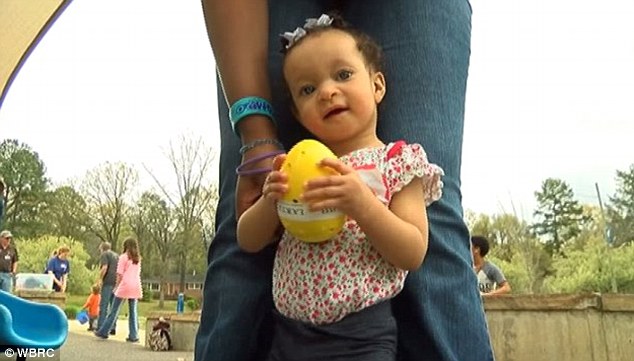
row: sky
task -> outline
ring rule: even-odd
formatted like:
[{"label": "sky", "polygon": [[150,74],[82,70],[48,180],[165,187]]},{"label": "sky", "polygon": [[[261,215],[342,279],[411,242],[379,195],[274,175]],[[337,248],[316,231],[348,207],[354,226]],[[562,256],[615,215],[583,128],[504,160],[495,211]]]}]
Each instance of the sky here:
[{"label": "sky", "polygon": [[[462,175],[464,208],[475,212],[491,214],[510,212],[529,220],[536,206],[534,193],[546,178],[559,178],[571,185],[579,202],[598,205],[596,184],[605,203],[614,192],[616,170],[627,170],[634,162],[634,106],[634,3],[630,0],[549,0],[515,1],[503,0],[473,0],[471,59],[467,93]],[[122,161],[138,167],[143,186],[153,184],[144,166],[160,178],[172,177],[165,153],[171,144],[184,137],[202,137],[211,148],[220,149],[217,127],[215,67],[205,28],[200,1],[137,0],[89,1],[73,1],[34,50],[14,80],[0,110],[0,139],[13,138],[30,145],[47,165],[47,175],[56,185],[81,178],[86,172],[107,161]]]}]

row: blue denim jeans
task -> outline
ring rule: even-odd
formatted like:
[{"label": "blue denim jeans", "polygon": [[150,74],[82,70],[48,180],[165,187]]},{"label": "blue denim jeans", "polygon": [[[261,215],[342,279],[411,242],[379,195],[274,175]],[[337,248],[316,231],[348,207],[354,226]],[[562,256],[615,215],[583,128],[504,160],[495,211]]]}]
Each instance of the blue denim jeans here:
[{"label": "blue denim jeans", "polygon": [[12,292],[13,284],[13,275],[10,273],[4,272],[0,272],[0,290],[10,293]]},{"label": "blue denim jeans", "polygon": [[[125,299],[115,297],[112,307],[103,324],[98,326],[97,334],[103,336],[107,337],[115,322],[119,314],[120,308]],[[138,324],[137,299],[128,299],[129,311],[128,319],[129,323],[129,332],[128,339],[133,340],[138,340]]]},{"label": "blue denim jeans", "polygon": [[[114,285],[102,285],[100,296],[100,309],[97,324],[99,328],[104,322],[109,311],[113,309],[113,305],[115,297],[113,291],[114,293]],[[112,329],[116,329],[116,318],[111,328]]]},{"label": "blue denim jeans", "polygon": [[[303,24],[305,18],[314,17],[333,9],[334,3],[348,22],[373,36],[383,47],[386,58],[387,93],[379,108],[379,135],[384,142],[401,139],[422,144],[430,160],[445,170],[443,198],[428,208],[430,237],[428,253],[421,268],[409,274],[404,290],[392,302],[399,329],[398,360],[487,361],[493,358],[485,317],[471,263],[468,231],[464,223],[460,189],[460,176],[466,85],[470,50],[471,8],[467,0],[393,0],[350,0],[342,1],[274,0],[269,2],[270,12],[269,70],[280,138],[287,148],[308,135],[292,117],[283,86],[279,34]],[[220,197],[216,219],[217,232],[209,251],[209,265],[205,281],[201,323],[196,340],[195,357],[196,361],[252,361],[265,359],[271,333],[271,271],[274,253],[273,246],[255,254],[240,252],[235,238],[236,222],[234,218],[235,168],[240,162],[238,138],[232,133],[223,94],[218,94],[222,149],[220,159]]]}]

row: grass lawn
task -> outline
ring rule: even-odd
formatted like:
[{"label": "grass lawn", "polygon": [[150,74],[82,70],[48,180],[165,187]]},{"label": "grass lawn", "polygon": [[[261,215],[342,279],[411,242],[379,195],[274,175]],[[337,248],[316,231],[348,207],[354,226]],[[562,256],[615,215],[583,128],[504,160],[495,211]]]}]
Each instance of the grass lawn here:
[{"label": "grass lawn", "polygon": [[[166,311],[170,312],[176,310],[176,300],[165,300],[163,309],[159,308],[159,300],[153,300],[150,302],[144,302],[142,301],[138,302],[139,323],[140,329],[145,329],[145,320],[147,315],[152,312],[159,311]],[[66,302],[66,306],[74,306],[81,309],[87,298],[87,295],[75,295],[67,294]],[[128,311],[127,301],[121,307],[119,314],[119,319],[127,319]]]}]

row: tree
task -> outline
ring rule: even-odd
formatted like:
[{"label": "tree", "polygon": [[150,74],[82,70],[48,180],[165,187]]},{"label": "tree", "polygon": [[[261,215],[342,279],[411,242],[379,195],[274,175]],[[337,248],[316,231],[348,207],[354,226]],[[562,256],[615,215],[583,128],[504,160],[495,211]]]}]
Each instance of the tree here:
[{"label": "tree", "polygon": [[610,232],[610,243],[616,246],[627,243],[634,243],[634,163],[627,171],[617,171],[616,181],[617,189],[614,196],[610,197],[610,203],[607,207],[607,215]]},{"label": "tree", "polygon": [[496,257],[508,261],[512,259],[514,245],[522,238],[530,236],[529,229],[525,222],[519,220],[516,216],[509,214],[496,215],[492,217],[484,214],[480,214],[471,226],[471,234],[485,236],[496,250]]},{"label": "tree", "polygon": [[81,185],[81,192],[87,202],[88,215],[91,219],[90,230],[102,241],[110,242],[113,249],[117,250],[118,243],[129,206],[127,202],[131,195],[132,190],[136,187],[138,180],[138,173],[133,167],[123,163],[107,163],[88,172]]},{"label": "tree", "polygon": [[546,249],[551,255],[559,252],[566,241],[576,236],[580,233],[580,225],[587,221],[587,216],[583,214],[582,206],[574,198],[573,191],[567,183],[558,179],[548,178],[542,184],[541,191],[535,193],[538,202],[538,206],[533,215],[539,220],[531,226],[535,233],[540,236],[546,236]]},{"label": "tree", "polygon": [[87,231],[90,227],[90,218],[86,212],[87,204],[84,198],[71,186],[61,186],[49,193],[48,200],[48,206],[44,214],[48,227],[47,233],[52,235],[68,237],[84,243],[88,237]]},{"label": "tree", "polygon": [[14,233],[23,237],[29,237],[42,232],[42,226],[41,213],[46,206],[46,193],[49,183],[45,176],[45,166],[38,154],[27,145],[16,140],[7,139],[0,143],[0,174],[4,178],[5,188],[5,228],[10,228]]},{"label": "tree", "polygon": [[201,138],[193,141],[182,137],[178,151],[171,143],[167,156],[176,178],[176,193],[170,192],[167,186],[161,182],[148,170],[154,180],[174,209],[178,223],[178,233],[174,251],[177,253],[180,278],[180,290],[185,291],[185,275],[189,272],[188,264],[193,260],[187,257],[193,255],[199,257],[207,251],[203,233],[206,221],[205,216],[210,208],[214,208],[218,198],[217,189],[210,178],[211,170],[215,154],[211,149],[206,147]]},{"label": "tree", "polygon": [[134,210],[130,221],[133,228],[139,239],[144,239],[153,245],[160,259],[156,268],[159,278],[160,287],[159,302],[159,307],[163,308],[164,304],[166,284],[166,276],[169,269],[171,256],[175,247],[177,220],[173,211],[169,208],[167,203],[159,195],[149,192],[143,193]]},{"label": "tree", "polygon": [[549,291],[570,293],[581,292],[634,292],[634,270],[631,266],[634,262],[634,243],[617,248],[610,248],[604,241],[602,236],[597,236],[590,240],[584,249],[565,250],[562,255],[555,255],[553,263],[556,273],[547,278],[546,284]]}]

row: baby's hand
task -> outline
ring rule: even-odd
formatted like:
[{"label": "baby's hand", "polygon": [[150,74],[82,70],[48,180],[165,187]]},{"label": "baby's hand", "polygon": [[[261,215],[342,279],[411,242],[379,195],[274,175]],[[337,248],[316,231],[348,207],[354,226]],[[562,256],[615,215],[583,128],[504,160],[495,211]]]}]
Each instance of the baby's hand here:
[{"label": "baby's hand", "polygon": [[363,181],[354,169],[337,159],[325,158],[320,163],[321,166],[330,167],[339,173],[339,175],[335,175],[320,177],[310,180],[305,184],[305,190],[302,196],[302,200],[309,204],[310,211],[317,211],[329,208],[336,208],[355,219],[358,213],[363,213],[367,208],[368,201],[376,198],[370,189]]},{"label": "baby's hand", "polygon": [[287,192],[288,188],[287,181],[288,183],[288,178],[286,174],[280,171],[281,166],[286,158],[286,154],[283,154],[276,157],[273,162],[273,169],[267,176],[263,185],[262,192],[262,196],[266,199],[274,201],[281,199],[283,195]]}]

